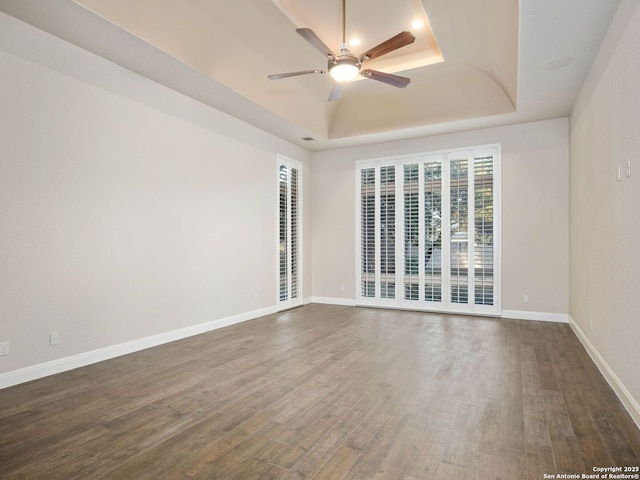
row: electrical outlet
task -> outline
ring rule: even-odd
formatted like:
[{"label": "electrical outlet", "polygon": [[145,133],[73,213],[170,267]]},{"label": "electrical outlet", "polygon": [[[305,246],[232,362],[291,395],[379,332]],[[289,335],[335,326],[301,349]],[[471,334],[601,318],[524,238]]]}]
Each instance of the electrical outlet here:
[{"label": "electrical outlet", "polygon": [[0,356],[5,356],[9,355],[9,342],[0,342]]},{"label": "electrical outlet", "polygon": [[528,303],[529,302],[529,298],[528,294],[525,294],[523,298],[524,303]]},{"label": "electrical outlet", "polygon": [[626,172],[625,172],[627,177],[630,177],[631,175],[631,161],[627,161],[626,166]]},{"label": "electrical outlet", "polygon": [[50,344],[51,346],[58,345],[60,342],[60,334],[57,332],[51,332],[50,335]]},{"label": "electrical outlet", "polygon": [[345,287],[344,285],[340,285],[340,291],[344,292],[345,291]]}]

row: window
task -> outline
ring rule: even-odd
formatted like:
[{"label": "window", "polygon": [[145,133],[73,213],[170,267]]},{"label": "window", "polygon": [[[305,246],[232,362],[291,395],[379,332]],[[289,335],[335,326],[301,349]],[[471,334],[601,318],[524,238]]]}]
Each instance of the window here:
[{"label": "window", "polygon": [[500,314],[499,237],[499,145],[473,149],[358,162],[357,206],[360,237],[357,241],[358,259],[358,304],[458,312]]},{"label": "window", "polygon": [[278,301],[281,308],[296,306],[302,304],[301,247],[302,243],[301,232],[301,206],[302,192],[301,163],[279,157],[278,162],[278,291]]}]

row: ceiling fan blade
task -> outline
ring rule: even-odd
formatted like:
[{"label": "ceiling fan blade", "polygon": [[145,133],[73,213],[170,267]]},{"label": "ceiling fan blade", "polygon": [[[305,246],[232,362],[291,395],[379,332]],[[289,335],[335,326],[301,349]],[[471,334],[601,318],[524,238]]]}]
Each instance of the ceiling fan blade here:
[{"label": "ceiling fan blade", "polygon": [[318,73],[324,73],[324,71],[316,69],[314,70],[309,70],[292,72],[268,75],[268,79],[275,80],[285,78],[302,75]]},{"label": "ceiling fan blade", "polygon": [[299,34],[310,44],[324,55],[330,57],[336,57],[333,53],[315,33],[312,29],[306,28],[299,28],[295,30]]},{"label": "ceiling fan blade", "polygon": [[396,75],[373,70],[368,69],[361,72],[364,77],[379,81],[399,88],[404,88],[409,84],[411,80],[409,78]]},{"label": "ceiling fan blade", "polygon": [[415,42],[415,36],[407,31],[405,31],[370,49],[359,57],[360,61],[371,60],[386,54],[390,52]]},{"label": "ceiling fan blade", "polygon": [[333,86],[328,99],[329,102],[333,102],[339,100],[342,94],[343,90],[343,84],[339,82],[335,82],[334,81]]}]

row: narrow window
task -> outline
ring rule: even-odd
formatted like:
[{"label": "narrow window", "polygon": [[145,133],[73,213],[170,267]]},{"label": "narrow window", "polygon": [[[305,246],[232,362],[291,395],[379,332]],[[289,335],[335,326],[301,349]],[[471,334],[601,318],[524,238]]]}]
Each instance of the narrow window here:
[{"label": "narrow window", "polygon": [[302,197],[301,164],[297,162],[280,157],[278,164],[278,280],[279,287],[278,294],[279,303],[283,307],[295,306],[302,303],[301,248],[302,243],[301,230],[301,201]]}]

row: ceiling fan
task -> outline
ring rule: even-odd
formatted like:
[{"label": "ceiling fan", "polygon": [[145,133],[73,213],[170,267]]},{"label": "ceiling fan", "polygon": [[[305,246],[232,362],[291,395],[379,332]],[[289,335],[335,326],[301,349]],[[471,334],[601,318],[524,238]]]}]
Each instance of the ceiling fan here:
[{"label": "ceiling fan", "polygon": [[361,68],[364,62],[377,58],[414,42],[415,38],[411,32],[404,31],[368,50],[359,56],[353,55],[346,46],[346,0],[342,0],[342,42],[339,55],[335,55],[315,33],[310,28],[299,28],[295,31],[315,48],[328,58],[327,70],[316,69],[268,75],[269,79],[274,80],[302,75],[319,73],[323,75],[327,73],[335,80],[328,101],[335,101],[340,98],[344,84],[355,79],[358,74],[366,78],[379,81],[400,88],[406,87],[410,82],[409,78],[374,70]]}]

